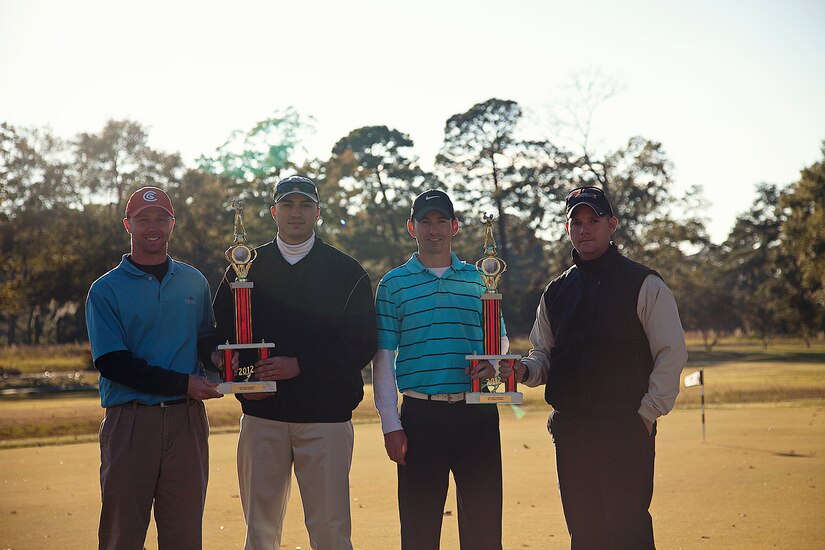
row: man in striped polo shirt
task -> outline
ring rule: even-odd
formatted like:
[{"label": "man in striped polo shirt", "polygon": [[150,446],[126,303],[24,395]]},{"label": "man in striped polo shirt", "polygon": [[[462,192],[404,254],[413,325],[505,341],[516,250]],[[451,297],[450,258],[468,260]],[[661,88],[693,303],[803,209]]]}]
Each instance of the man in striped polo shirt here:
[{"label": "man in striped polo shirt", "polygon": [[[392,270],[383,277],[377,288],[376,305],[379,348],[374,360],[374,400],[381,420],[388,457],[398,464],[398,493],[401,528],[402,549],[426,550],[439,548],[443,512],[451,470],[456,482],[460,547],[476,549],[501,549],[502,480],[498,410],[495,405],[467,405],[463,396],[470,388],[470,378],[489,378],[496,374],[490,362],[482,362],[472,374],[464,356],[483,352],[481,295],[485,288],[479,273],[473,265],[460,260],[451,250],[451,243],[460,228],[450,199],[443,191],[431,190],[420,194],[414,202],[407,225],[410,235],[416,239],[418,249],[405,264]],[[396,387],[404,396],[399,419]]]}]

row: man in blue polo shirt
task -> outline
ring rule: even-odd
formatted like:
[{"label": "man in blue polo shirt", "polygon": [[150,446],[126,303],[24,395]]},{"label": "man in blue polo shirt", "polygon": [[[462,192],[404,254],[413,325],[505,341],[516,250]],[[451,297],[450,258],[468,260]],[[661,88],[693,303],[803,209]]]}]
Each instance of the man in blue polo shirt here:
[{"label": "man in blue polo shirt", "polygon": [[92,283],[86,302],[86,319],[94,363],[100,374],[101,405],[106,409],[100,431],[102,507],[99,528],[99,548],[143,548],[153,504],[160,548],[175,549],[202,547],[202,518],[208,479],[208,424],[202,399],[221,397],[213,383],[203,377],[198,355],[206,359],[213,345],[214,324],[208,282],[198,270],[167,256],[167,245],[174,226],[174,211],[167,193],[155,187],[144,187],[134,192],[127,203],[124,225],[131,238],[131,254],[124,255],[119,265]]},{"label": "man in blue polo shirt", "polygon": [[[378,351],[374,359],[374,400],[381,420],[388,457],[398,464],[398,492],[402,546],[406,550],[439,549],[443,511],[451,470],[456,483],[460,548],[479,550],[501,548],[502,482],[498,410],[495,405],[467,405],[464,393],[470,390],[470,378],[491,378],[496,372],[487,361],[479,364],[475,372],[470,374],[466,355],[483,353],[482,310],[480,297],[486,288],[475,266],[460,260],[451,251],[451,241],[460,228],[450,198],[443,191],[431,190],[420,194],[414,202],[407,225],[410,235],[416,239],[418,250],[405,264],[392,270],[383,277],[377,288]],[[400,417],[397,408],[397,389],[404,395]],[[507,349],[506,337],[503,342],[503,350]]]}]

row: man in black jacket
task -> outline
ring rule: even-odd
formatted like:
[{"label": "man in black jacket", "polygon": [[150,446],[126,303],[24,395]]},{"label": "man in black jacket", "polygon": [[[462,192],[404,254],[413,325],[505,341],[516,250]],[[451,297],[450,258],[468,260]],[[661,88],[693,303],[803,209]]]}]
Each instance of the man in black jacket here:
[{"label": "man in black jacket", "polygon": [[[320,215],[318,190],[311,179],[295,175],[277,183],[271,213],[279,230],[274,240],[257,248],[257,256],[247,276],[254,284],[251,294],[253,339],[276,343],[272,357],[254,362],[254,376],[260,380],[277,380],[278,392],[238,395],[243,410],[238,447],[238,470],[241,498],[247,528],[245,548],[279,548],[293,465],[300,490],[312,548],[350,549],[349,473],[353,446],[352,411],[363,398],[362,368],[368,364],[376,350],[375,316],[370,278],[357,261],[316,238],[313,229]],[[228,271],[215,296],[214,307],[219,338],[233,340],[234,310]],[[249,365],[257,358],[241,355],[239,365]],[[213,362],[221,367],[221,353],[213,353]]]},{"label": "man in black jacket", "polygon": [[[546,382],[545,399],[554,408],[549,424],[556,450],[556,464],[563,507],[573,549],[618,549],[637,550],[654,548],[652,521],[648,510],[653,490],[656,419],[672,410],[679,388],[679,375],[687,357],[683,332],[674,297],[657,272],[624,257],[610,238],[619,223],[603,191],[593,186],[571,190],[566,199],[567,219],[565,227],[573,245],[573,266],[550,283],[540,301],[530,339],[532,347],[529,356],[515,366],[517,378],[530,387]],[[501,377],[509,375],[509,369],[502,368]]]}]

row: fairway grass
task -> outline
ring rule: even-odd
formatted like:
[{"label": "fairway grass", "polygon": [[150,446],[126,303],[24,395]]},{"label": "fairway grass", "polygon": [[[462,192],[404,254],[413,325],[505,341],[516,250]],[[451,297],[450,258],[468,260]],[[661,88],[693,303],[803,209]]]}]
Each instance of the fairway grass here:
[{"label": "fairway grass", "polygon": [[[652,516],[659,549],[819,549],[825,546],[825,346],[818,344],[809,350],[798,344],[772,346],[767,351],[751,342],[732,342],[708,352],[694,349],[682,377],[704,367],[707,441],[702,442],[698,387],[682,388],[674,412],[660,420]],[[0,406],[0,549],[42,548],[81,549],[96,547],[97,520],[100,508],[98,428],[103,415],[96,393],[61,393],[36,396],[3,396]],[[543,401],[543,388],[519,388],[525,394],[524,418],[518,421],[511,407],[500,407],[505,491],[504,549],[568,549],[569,545],[555,480],[554,451],[545,427],[549,408]],[[399,547],[395,467],[386,457],[377,416],[372,404],[371,386],[365,387],[365,399],[353,413],[356,437],[351,480],[354,548],[386,550]],[[206,401],[212,432],[210,439],[210,483],[205,515],[204,549],[242,548],[244,531],[234,460],[241,404],[232,396]],[[293,484],[281,548],[309,548],[297,489]],[[455,497],[452,487],[445,509],[442,549],[458,549]],[[0,365],[21,365],[24,352],[6,352]],[[152,524],[145,547],[157,549],[157,536]],[[32,356],[29,365],[44,364]],[[67,357],[78,356],[76,348]]]},{"label": "fairway grass", "polygon": [[[808,405],[825,402],[825,362],[789,363],[778,361],[735,362],[708,364],[705,368],[706,406],[716,408],[789,404]],[[8,397],[0,399],[0,448],[87,441],[96,436],[103,412],[99,404],[99,398],[94,392],[83,395],[58,393],[31,397]],[[237,429],[241,406],[233,395],[206,401],[211,425],[215,431]],[[372,404],[372,387],[368,384],[365,388],[365,398],[355,411],[353,419],[355,423],[377,422],[378,418]],[[677,400],[677,408],[697,408],[700,402],[699,387],[682,388]],[[520,386],[518,390],[524,393],[525,407],[545,407],[543,387],[531,388]],[[682,374],[683,378],[698,368],[689,363]]]},{"label": "fairway grass", "polygon": [[[822,516],[825,503],[825,406],[755,406],[707,411],[707,443],[702,443],[699,411],[679,408],[660,421],[652,514],[657,545],[663,549],[765,549],[812,550],[822,548],[825,532]],[[93,549],[100,506],[98,476],[100,447],[93,443],[0,450],[3,472],[0,480],[0,548]],[[501,407],[502,453],[504,469],[504,549],[509,550],[550,550],[570,548],[556,485],[552,442],[546,430],[547,408],[530,406],[521,421],[506,407]],[[354,547],[361,550],[385,550],[399,548],[395,467],[386,457],[378,423],[362,423],[355,426],[355,446],[351,477],[351,500]],[[242,548],[244,531],[235,466],[236,432],[211,435],[210,482],[205,512],[204,549]],[[293,484],[281,548],[309,548],[297,487]],[[457,511],[452,487],[445,508],[442,549],[457,549]],[[146,544],[147,549],[157,549],[156,530],[151,524]]]},{"label": "fairway grass", "polygon": [[54,372],[67,372],[80,371],[92,369],[90,352],[88,343],[84,344],[72,344],[29,346],[8,346],[0,347],[0,373],[14,373],[37,374],[47,371]]}]

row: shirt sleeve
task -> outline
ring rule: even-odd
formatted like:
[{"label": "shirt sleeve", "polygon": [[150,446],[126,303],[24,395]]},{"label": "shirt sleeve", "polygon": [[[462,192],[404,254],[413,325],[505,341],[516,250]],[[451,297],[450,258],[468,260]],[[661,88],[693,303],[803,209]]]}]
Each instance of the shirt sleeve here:
[{"label": "shirt sleeve", "polygon": [[521,384],[533,387],[546,383],[551,366],[550,361],[550,352],[555,343],[554,337],[543,297],[537,306],[536,318],[529,337],[531,348],[527,356],[521,361],[528,369],[528,376]]},{"label": "shirt sleeve", "polygon": [[215,332],[214,339],[216,343],[215,346],[231,342],[234,338],[234,301],[231,290],[229,286],[229,272],[231,268],[228,267],[216,291],[212,307],[215,323]]},{"label": "shirt sleeve", "polygon": [[379,283],[376,294],[375,306],[377,329],[377,344],[379,349],[391,350],[395,351],[398,348],[400,336],[400,321],[398,318],[397,307],[385,280],[383,278]]},{"label": "shirt sleeve", "polygon": [[205,369],[215,370],[211,362],[211,353],[219,344],[216,333],[215,321],[209,285],[205,278],[202,278],[202,306],[201,317],[198,329],[198,357]]},{"label": "shirt sleeve", "polygon": [[680,373],[687,360],[687,353],[683,329],[679,317],[677,305],[672,293],[661,278],[655,275],[649,275],[644,281],[640,291],[637,303],[637,314],[647,336],[654,363],[647,392],[644,396],[638,411],[641,416],[652,422],[660,416],[667,414],[673,408],[679,391]]},{"label": "shirt sleeve", "polygon": [[126,349],[105,354],[94,361],[95,368],[100,372],[101,376],[139,391],[159,395],[186,395],[188,388],[189,375],[150,365],[144,360],[136,357]]},{"label": "shirt sleeve", "polygon": [[90,288],[85,307],[87,328],[91,345],[92,359],[95,360],[108,353],[128,349],[125,331],[118,312],[116,303],[110,287],[98,281]]},{"label": "shirt sleeve", "polygon": [[384,434],[403,429],[398,412],[398,392],[394,364],[396,354],[394,350],[378,349],[373,361],[373,390],[375,407],[378,412]]}]

